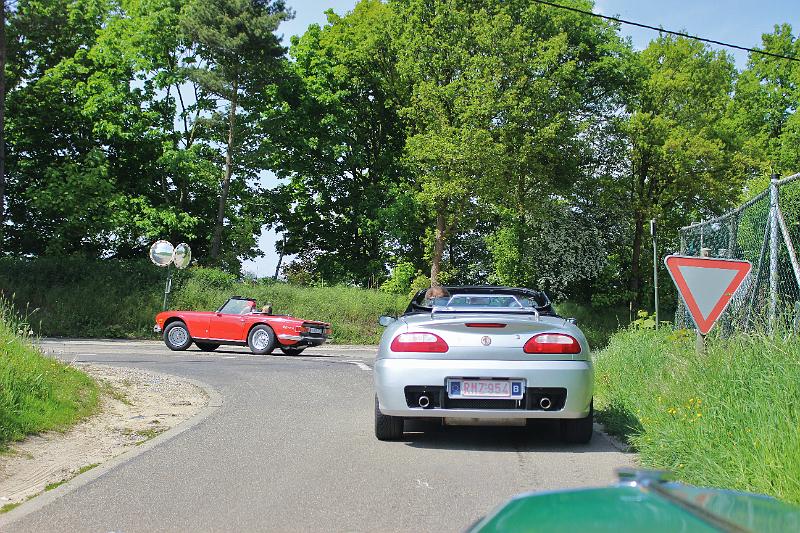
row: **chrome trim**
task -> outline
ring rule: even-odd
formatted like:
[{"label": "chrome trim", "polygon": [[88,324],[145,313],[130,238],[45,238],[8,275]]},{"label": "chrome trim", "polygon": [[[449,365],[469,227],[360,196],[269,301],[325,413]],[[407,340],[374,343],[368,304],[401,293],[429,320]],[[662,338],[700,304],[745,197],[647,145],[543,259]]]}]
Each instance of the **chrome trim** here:
[{"label": "chrome trim", "polygon": [[153,328],[153,332],[157,333],[161,333],[163,331],[162,327],[158,324],[155,324]]},{"label": "chrome trim", "polygon": [[281,339],[291,340],[295,340],[297,341],[302,340],[302,337],[298,335],[282,334],[278,334],[277,337]]}]

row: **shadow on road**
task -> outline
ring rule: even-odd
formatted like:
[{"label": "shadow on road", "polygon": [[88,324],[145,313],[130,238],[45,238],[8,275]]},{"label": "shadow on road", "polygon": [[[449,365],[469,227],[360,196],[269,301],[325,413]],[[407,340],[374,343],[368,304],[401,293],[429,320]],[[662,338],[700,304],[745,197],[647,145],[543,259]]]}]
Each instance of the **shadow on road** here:
[{"label": "shadow on road", "polygon": [[544,452],[554,453],[621,452],[604,434],[595,431],[590,444],[582,445],[566,444],[560,440],[560,423],[555,420],[536,420],[532,425],[524,427],[504,427],[500,426],[466,427],[443,426],[439,423],[411,420],[406,422],[404,440],[407,446],[424,449],[463,450],[471,451]]}]

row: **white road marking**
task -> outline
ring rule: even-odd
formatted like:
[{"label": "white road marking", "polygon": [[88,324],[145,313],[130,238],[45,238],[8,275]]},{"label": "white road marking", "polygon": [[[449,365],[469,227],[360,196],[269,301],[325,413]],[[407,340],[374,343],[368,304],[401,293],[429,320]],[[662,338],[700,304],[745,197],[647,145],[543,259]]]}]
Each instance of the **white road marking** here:
[{"label": "white road marking", "polygon": [[349,360],[343,362],[354,365],[365,371],[370,371],[373,369],[364,363],[360,361],[357,361]]},{"label": "white road marking", "polygon": [[416,480],[418,487],[418,488],[422,488],[431,489],[431,488],[428,482],[420,479],[416,479]]},{"label": "white road marking", "polygon": [[75,355],[78,356],[96,356],[99,354],[93,353],[79,353]]}]

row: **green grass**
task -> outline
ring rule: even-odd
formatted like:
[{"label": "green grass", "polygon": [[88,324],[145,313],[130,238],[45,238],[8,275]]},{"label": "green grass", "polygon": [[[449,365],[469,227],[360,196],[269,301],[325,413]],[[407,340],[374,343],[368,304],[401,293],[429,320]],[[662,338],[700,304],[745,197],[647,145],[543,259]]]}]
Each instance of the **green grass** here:
[{"label": "green grass", "polygon": [[738,336],[728,339],[709,339],[706,353],[700,356],[695,353],[694,334],[662,328],[658,330],[626,330],[613,336],[608,347],[596,355],[596,405],[598,418],[612,432],[622,436],[637,450],[644,465],[672,470],[683,481],[702,486],[714,486],[767,494],[794,503],[800,503],[800,351],[798,338],[772,340],[763,336]]},{"label": "green grass", "polygon": [[597,308],[569,301],[555,302],[555,307],[558,314],[564,317],[577,318],[577,323],[586,337],[587,341],[592,349],[597,349],[605,347],[612,335],[622,327],[626,327],[630,323],[629,310],[624,306],[619,306],[612,308]]},{"label": "green grass", "polygon": [[5,301],[0,300],[0,448],[4,447],[11,441],[23,439],[25,435],[42,431],[64,429],[94,412],[98,405],[99,388],[95,381],[85,374],[53,359],[45,357],[30,343],[30,329],[28,323],[16,314]]},{"label": "green grass", "polygon": [[[0,263],[0,290],[20,308],[36,309],[30,319],[36,333],[45,336],[127,338],[156,338],[152,331],[154,315],[161,311],[166,270],[156,267],[147,261],[98,261],[79,258],[43,258],[32,260],[1,258]],[[256,298],[260,305],[272,302],[274,312],[330,322],[333,326],[333,343],[369,344],[378,342],[381,331],[376,319],[383,314],[395,314],[403,310],[408,302],[408,297],[345,286],[319,287],[302,287],[269,280],[241,281],[229,274],[214,269],[192,268],[185,271],[176,271],[168,307],[175,309],[214,310],[233,294]]]},{"label": "green grass", "polygon": [[8,503],[0,507],[0,514],[6,513],[9,512],[17,507],[23,503],[24,502],[18,502],[16,503]]}]

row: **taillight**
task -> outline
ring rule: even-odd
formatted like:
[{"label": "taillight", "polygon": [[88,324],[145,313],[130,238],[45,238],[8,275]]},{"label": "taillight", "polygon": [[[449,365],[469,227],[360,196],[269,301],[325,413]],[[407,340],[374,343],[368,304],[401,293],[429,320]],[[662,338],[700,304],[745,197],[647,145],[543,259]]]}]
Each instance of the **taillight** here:
[{"label": "taillight", "polygon": [[432,333],[422,333],[415,332],[413,333],[403,333],[394,338],[391,344],[391,350],[397,352],[417,352],[444,353],[448,351],[449,347],[443,339]]},{"label": "taillight", "polygon": [[524,346],[524,353],[541,354],[578,354],[581,350],[580,344],[576,339],[569,335],[556,333],[545,333],[536,335],[528,340]]}]

